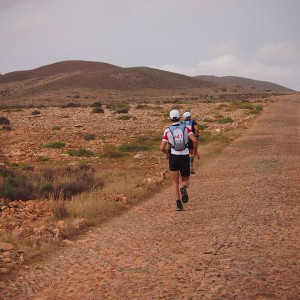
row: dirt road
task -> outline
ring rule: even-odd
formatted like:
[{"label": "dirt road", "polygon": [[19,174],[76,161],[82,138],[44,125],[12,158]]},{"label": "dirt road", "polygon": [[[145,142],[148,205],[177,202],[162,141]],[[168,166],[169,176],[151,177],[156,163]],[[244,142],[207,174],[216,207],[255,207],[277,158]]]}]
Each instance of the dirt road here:
[{"label": "dirt road", "polygon": [[300,299],[300,107],[300,100],[291,100],[287,99],[271,104],[250,130],[241,138],[230,145],[221,156],[202,166],[192,178],[192,183],[189,190],[190,200],[183,212],[175,212],[175,204],[170,197],[170,188],[115,220],[91,232],[80,240],[67,247],[63,254],[31,271],[24,272],[15,280],[10,282],[5,288],[0,285],[2,299],[178,299]]}]

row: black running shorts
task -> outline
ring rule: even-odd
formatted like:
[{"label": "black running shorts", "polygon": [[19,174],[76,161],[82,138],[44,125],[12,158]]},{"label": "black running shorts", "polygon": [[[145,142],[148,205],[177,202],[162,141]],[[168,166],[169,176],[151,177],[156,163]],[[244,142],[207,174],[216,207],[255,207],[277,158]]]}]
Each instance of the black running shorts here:
[{"label": "black running shorts", "polygon": [[170,171],[180,171],[182,177],[186,177],[190,176],[190,160],[189,155],[178,155],[170,154],[169,159],[169,165]]}]

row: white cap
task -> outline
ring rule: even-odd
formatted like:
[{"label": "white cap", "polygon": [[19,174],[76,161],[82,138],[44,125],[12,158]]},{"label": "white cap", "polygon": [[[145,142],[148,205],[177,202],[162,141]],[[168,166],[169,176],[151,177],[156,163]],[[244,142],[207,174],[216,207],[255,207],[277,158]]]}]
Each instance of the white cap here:
[{"label": "white cap", "polygon": [[180,112],[177,110],[174,110],[170,111],[170,119],[173,121],[175,121],[180,118]]},{"label": "white cap", "polygon": [[186,119],[190,117],[191,117],[191,113],[188,111],[187,111],[183,114],[183,118]]}]

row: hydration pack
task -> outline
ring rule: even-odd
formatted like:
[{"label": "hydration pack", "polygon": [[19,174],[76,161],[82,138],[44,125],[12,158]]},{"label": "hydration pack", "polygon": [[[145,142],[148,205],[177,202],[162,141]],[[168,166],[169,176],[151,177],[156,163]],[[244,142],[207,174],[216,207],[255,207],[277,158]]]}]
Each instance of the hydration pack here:
[{"label": "hydration pack", "polygon": [[184,125],[192,130],[194,129],[192,127],[194,120],[192,119],[188,120],[183,120],[181,124],[185,124]]},{"label": "hydration pack", "polygon": [[171,142],[171,147],[175,149],[177,151],[181,151],[185,149],[188,142],[185,141],[185,137],[184,133],[185,129],[185,124],[182,124],[178,125],[171,125],[169,128],[173,138],[174,144],[174,146]]}]

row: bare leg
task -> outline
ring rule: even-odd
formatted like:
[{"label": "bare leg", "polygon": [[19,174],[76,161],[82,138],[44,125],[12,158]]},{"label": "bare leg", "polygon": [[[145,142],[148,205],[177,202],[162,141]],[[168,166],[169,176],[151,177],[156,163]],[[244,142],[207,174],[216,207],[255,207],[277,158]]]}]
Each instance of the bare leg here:
[{"label": "bare leg", "polygon": [[179,184],[179,171],[171,171],[172,185],[173,195],[175,199],[175,200],[179,200],[180,199]]},{"label": "bare leg", "polygon": [[193,151],[195,150],[191,149],[190,150],[190,154],[189,152],[190,160],[190,170],[192,174],[195,174],[194,167],[193,168],[194,160],[194,156]]},{"label": "bare leg", "polygon": [[188,201],[188,197],[187,190],[186,190],[189,185],[189,177],[182,177],[182,188],[181,186],[180,190],[182,197],[182,199],[181,199],[183,203],[187,203]]},{"label": "bare leg", "polygon": [[182,185],[186,186],[186,189],[188,187],[190,183],[189,182],[189,178],[191,177],[182,177]]}]

